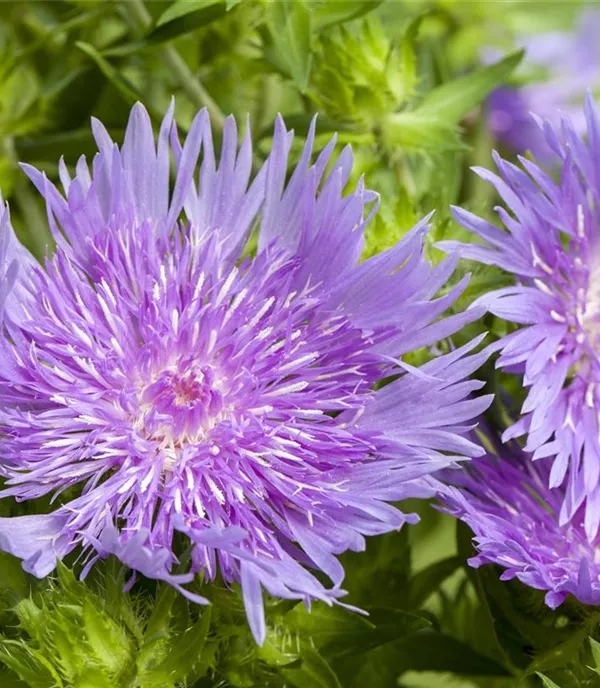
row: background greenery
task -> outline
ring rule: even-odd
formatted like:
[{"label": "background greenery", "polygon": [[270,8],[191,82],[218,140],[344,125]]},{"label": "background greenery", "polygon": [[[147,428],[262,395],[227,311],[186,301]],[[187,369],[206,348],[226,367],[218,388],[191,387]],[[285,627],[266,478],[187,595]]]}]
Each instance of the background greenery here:
[{"label": "background greenery", "polygon": [[[83,0],[0,2],[0,186],[19,236],[41,258],[49,242],[45,210],[16,162],[31,162],[55,179],[60,155],[73,167],[81,154],[94,155],[89,118],[100,117],[116,140],[121,139],[130,106],[139,98],[157,122],[175,95],[178,125],[184,133],[199,107],[208,107],[217,139],[226,114],[251,121],[257,167],[268,153],[274,118],[279,111],[296,130],[296,154],[313,113],[319,113],[317,149],[337,130],[340,145],[352,143],[357,163],[353,181],[364,173],[368,186],[382,193],[381,211],[368,231],[366,257],[391,245],[424,213],[437,210],[430,241],[462,233],[449,218],[448,205],[457,202],[486,215],[494,202],[489,189],[467,172],[471,164],[490,164],[491,139],[482,105],[489,92],[501,83],[522,81],[517,66],[523,55],[512,51],[518,34],[573,26],[579,2],[497,2],[340,0],[277,2],[254,0],[181,0],[174,2]],[[276,601],[268,602],[268,640],[263,648],[256,647],[247,628],[240,595],[213,584],[202,592],[214,601],[207,609],[190,605],[170,588],[139,579],[129,594],[121,592],[127,573],[110,559],[81,584],[65,565],[54,578],[39,583],[23,573],[17,560],[0,554],[0,685],[73,688],[197,686],[332,688],[418,688],[508,688],[514,686],[578,687],[600,685],[600,648],[590,636],[598,635],[599,613],[569,601],[554,613],[543,605],[543,595],[514,582],[501,584],[493,566],[474,571],[465,565],[471,551],[469,530],[424,504],[408,504],[424,516],[419,526],[370,540],[367,553],[344,555],[350,603],[369,609],[369,618],[315,604],[310,616],[302,606]],[[464,302],[503,280],[502,274],[476,271]],[[494,65],[481,66],[481,51],[493,44],[508,56]],[[0,502],[4,514],[25,508]],[[490,320],[484,325],[499,335],[500,327]],[[491,411],[502,419],[502,407]]]}]

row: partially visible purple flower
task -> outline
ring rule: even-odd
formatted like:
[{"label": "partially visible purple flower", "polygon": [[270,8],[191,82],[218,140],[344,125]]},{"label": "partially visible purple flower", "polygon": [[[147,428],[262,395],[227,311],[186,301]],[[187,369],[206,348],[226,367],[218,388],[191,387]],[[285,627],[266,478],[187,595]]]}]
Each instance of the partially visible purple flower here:
[{"label": "partially visible purple flower", "polygon": [[531,112],[548,119],[556,126],[560,123],[560,112],[569,116],[577,133],[582,134],[585,130],[585,118],[582,112],[583,99],[587,88],[599,85],[598,68],[600,61],[600,44],[597,38],[600,27],[600,10],[588,8],[581,12],[574,30],[570,32],[557,31],[528,35],[517,43],[527,51],[521,68],[531,71],[541,72],[541,76],[532,76],[532,80],[520,87],[502,87],[492,92],[487,103],[487,113],[490,129],[496,138],[514,151],[521,153],[531,151],[536,158],[549,162],[553,157],[545,142],[543,135],[530,116]]},{"label": "partially visible purple flower", "polygon": [[[349,147],[332,161],[333,140],[311,165],[314,123],[299,163],[285,183],[292,133],[277,119],[270,156],[251,182],[252,153],[249,132],[238,151],[235,121],[226,119],[220,161],[216,162],[208,115],[198,113],[182,148],[169,110],[161,126],[156,147],[147,110],[134,106],[121,150],[98,121],[92,124],[99,151],[90,170],[82,157],[72,179],[63,163],[58,167],[65,197],[37,169],[23,167],[45,199],[57,252],[39,266],[16,240],[5,208],[0,218],[0,300],[2,319],[0,382],[0,470],[6,481],[1,496],[29,500],[54,494],[53,513],[0,519],[0,547],[23,559],[25,568],[40,578],[51,572],[59,559],[80,545],[87,572],[97,559],[112,553],[135,571],[170,583],[198,602],[207,601],[181,588],[196,576],[240,583],[251,628],[259,643],[265,636],[262,590],[286,599],[337,601],[345,572],[335,555],[365,548],[364,536],[387,532],[415,520],[387,502],[432,494],[422,477],[481,450],[465,436],[473,419],[489,404],[489,397],[470,398],[482,383],[468,379],[488,353],[471,353],[480,339],[415,369],[401,361],[403,355],[454,333],[478,314],[469,312],[438,318],[466,287],[465,279],[440,298],[434,298],[457,264],[455,256],[432,268],[423,257],[424,220],[391,249],[360,264],[367,205],[376,205],[377,195],[359,186],[343,195],[353,162]],[[183,532],[192,548],[188,571],[177,571],[175,531]],[[321,571],[334,582],[329,589],[309,569]],[[172,194],[168,185],[171,154],[176,171]],[[259,239],[255,255],[246,250],[255,231]],[[375,383],[392,376],[394,381],[376,390]]]},{"label": "partially visible purple flower", "polygon": [[556,608],[570,593],[585,605],[600,605],[600,538],[588,540],[583,525],[583,515],[580,511],[569,524],[559,525],[559,515],[565,490],[548,488],[549,468],[545,462],[532,462],[514,442],[504,445],[487,435],[496,452],[473,460],[463,471],[445,471],[445,478],[454,485],[444,486],[438,495],[447,511],[467,523],[474,533],[474,543],[478,554],[468,561],[474,567],[492,563],[504,568],[501,580],[518,579],[530,587],[546,591],[545,600],[549,607]]},{"label": "partially visible purple flower", "polygon": [[[453,208],[455,219],[486,243],[462,245],[463,256],[495,266],[515,275],[516,285],[486,294],[479,302],[497,316],[522,327],[505,337],[498,345],[502,350],[498,365],[523,376],[523,384],[530,389],[521,411],[521,417],[504,435],[505,440],[527,434],[526,451],[532,452],[534,460],[552,460],[547,482],[551,488],[563,486],[559,523],[564,524],[574,519],[584,506],[584,527],[590,541],[596,538],[600,522],[600,236],[600,125],[592,97],[588,95],[585,105],[588,133],[587,143],[578,135],[570,122],[564,118],[557,132],[548,121],[541,123],[547,143],[561,161],[560,180],[556,182],[533,162],[520,158],[522,169],[494,155],[500,176],[483,169],[474,170],[485,180],[493,185],[506,206],[496,209],[508,232],[462,209]],[[456,250],[457,242],[442,242],[447,250]]]}]

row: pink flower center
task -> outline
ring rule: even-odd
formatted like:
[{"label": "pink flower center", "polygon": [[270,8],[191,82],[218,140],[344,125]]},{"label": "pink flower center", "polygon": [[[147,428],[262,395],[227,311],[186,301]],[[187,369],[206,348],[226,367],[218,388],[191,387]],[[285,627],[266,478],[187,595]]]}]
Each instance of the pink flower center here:
[{"label": "pink flower center", "polygon": [[180,362],[175,369],[163,370],[141,393],[141,406],[144,412],[143,421],[144,428],[151,438],[164,440],[177,445],[200,439],[215,423],[223,407],[223,398],[214,377],[214,373],[210,367],[193,365],[189,362]]}]

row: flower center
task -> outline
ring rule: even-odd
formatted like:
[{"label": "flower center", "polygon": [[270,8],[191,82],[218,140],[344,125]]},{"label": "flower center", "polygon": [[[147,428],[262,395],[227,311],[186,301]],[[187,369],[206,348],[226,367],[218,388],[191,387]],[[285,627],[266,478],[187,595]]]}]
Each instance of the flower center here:
[{"label": "flower center", "polygon": [[214,424],[216,419],[223,407],[223,398],[216,382],[213,370],[207,366],[198,366],[185,361],[173,369],[165,369],[141,393],[141,406],[144,412],[143,421],[144,428],[151,438],[164,440],[176,445],[199,440]]}]

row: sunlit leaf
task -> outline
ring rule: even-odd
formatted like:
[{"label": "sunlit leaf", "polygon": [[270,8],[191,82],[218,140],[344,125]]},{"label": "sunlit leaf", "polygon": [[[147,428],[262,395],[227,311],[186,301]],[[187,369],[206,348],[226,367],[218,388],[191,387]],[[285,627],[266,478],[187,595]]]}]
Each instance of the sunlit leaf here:
[{"label": "sunlit leaf", "polygon": [[425,118],[432,118],[436,121],[443,121],[450,125],[458,123],[466,113],[482,102],[491,91],[505,82],[522,59],[525,52],[518,51],[494,64],[477,70],[472,73],[445,83],[427,94],[414,113]]},{"label": "sunlit leaf", "polygon": [[556,683],[546,676],[540,673],[538,673],[538,675],[541,679],[545,688],[562,688],[556,684]]},{"label": "sunlit leaf", "polygon": [[436,115],[425,116],[420,111],[392,113],[381,123],[381,136],[383,144],[390,150],[399,149],[406,151],[426,151],[431,152],[463,149],[465,145],[461,140],[459,133],[455,126],[451,121]]},{"label": "sunlit leaf", "polygon": [[160,27],[174,20],[205,9],[217,4],[222,4],[220,0],[177,0],[170,5],[161,15],[156,22],[156,28]]},{"label": "sunlit leaf", "polygon": [[383,3],[384,0],[326,0],[315,5],[312,13],[315,30],[319,31],[349,21],[356,19],[371,12]]},{"label": "sunlit leaf", "polygon": [[278,670],[287,683],[298,688],[342,688],[337,676],[329,665],[317,651],[307,647],[302,653],[301,659],[293,666],[281,667]]}]

